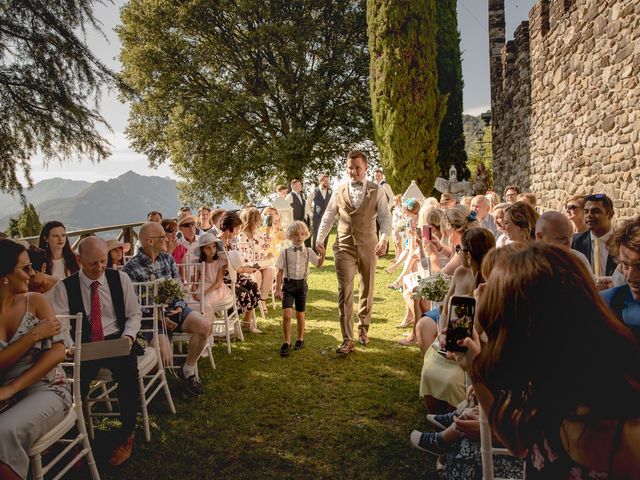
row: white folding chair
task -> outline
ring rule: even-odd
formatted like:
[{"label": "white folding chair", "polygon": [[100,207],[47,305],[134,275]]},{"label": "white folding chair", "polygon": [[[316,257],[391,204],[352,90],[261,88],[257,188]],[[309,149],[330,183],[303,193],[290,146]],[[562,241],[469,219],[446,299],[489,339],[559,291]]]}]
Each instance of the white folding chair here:
[{"label": "white folding chair", "polygon": [[[493,455],[511,456],[511,454],[507,448],[492,448],[492,435],[488,419],[484,411],[480,405],[479,408],[480,437],[480,445],[482,465],[483,480],[506,480],[504,479],[494,478]],[[525,471],[523,465],[523,473],[521,478],[525,480]]]},{"label": "white folding chair", "polygon": [[[185,301],[191,309],[205,316],[204,305],[204,274],[205,262],[199,263],[194,263],[180,264],[184,272],[183,283],[188,293]],[[173,358],[186,358],[187,354],[182,352],[182,346],[190,341],[192,335],[188,333],[174,333],[172,337],[172,342],[177,343],[179,349],[178,353],[174,353]],[[216,369],[212,348],[213,338],[211,333],[202,354],[203,356],[207,356],[210,362],[212,369]],[[175,360],[169,368],[175,368]]]},{"label": "white folding chair", "polygon": [[[139,331],[152,335],[151,345],[146,346],[144,355],[137,356],[138,370],[138,381],[140,392],[140,404],[146,442],[151,440],[148,405],[162,389],[171,412],[175,414],[176,412],[165,374],[159,340],[158,330],[159,312],[162,306],[155,303],[155,298],[157,291],[157,282],[132,282],[143,314],[142,318],[143,328]],[[118,386],[113,380],[110,372],[106,369],[102,369],[97,373],[96,382],[88,394],[86,405],[89,432],[92,439],[94,435],[93,417],[112,417],[119,416],[120,412],[113,412],[112,403],[117,402],[117,397],[111,396]],[[93,412],[93,406],[97,403],[105,403],[107,412]],[[144,327],[150,322],[151,327]]]},{"label": "white folding chair", "polygon": [[241,320],[237,309],[235,285],[237,277],[237,274],[230,260],[227,265],[231,281],[231,294],[212,306],[213,313],[212,326],[213,324],[212,335],[215,335],[217,327],[219,332],[223,330],[226,338],[228,354],[231,354],[231,331],[234,331],[237,337],[240,341],[244,341],[244,338],[241,327]]},{"label": "white folding chair", "polygon": [[[236,242],[235,246],[237,250],[242,254],[243,259],[248,259],[249,262],[248,265],[253,265],[255,262],[255,250],[253,242]],[[266,312],[262,300],[258,304],[262,318],[266,320]],[[257,276],[254,274],[249,274],[248,276],[257,283]],[[274,309],[275,307],[275,296],[273,293],[273,297]]]},{"label": "white folding chair", "polygon": [[[74,345],[69,349],[73,354],[73,360],[62,362],[61,365],[72,371],[72,376],[65,381],[71,384],[73,405],[63,420],[56,426],[35,442],[28,452],[31,461],[34,480],[40,480],[57,464],[78,445],[82,447],[56,475],[53,480],[60,479],[78,460],[85,456],[93,480],[99,480],[100,478],[90,444],[85,424],[80,387],[80,375],[82,335],[82,314],[73,315],[57,316],[60,321],[66,338],[69,338],[70,322],[75,322],[75,332]],[[46,465],[42,465],[42,453],[55,443],[62,443],[67,445]],[[78,433],[72,438],[63,438],[75,426]]]}]

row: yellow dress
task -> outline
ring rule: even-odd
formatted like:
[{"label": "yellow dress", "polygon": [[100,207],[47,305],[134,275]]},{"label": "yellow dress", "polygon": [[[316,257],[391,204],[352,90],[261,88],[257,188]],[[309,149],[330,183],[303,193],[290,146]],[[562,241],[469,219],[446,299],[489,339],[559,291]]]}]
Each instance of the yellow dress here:
[{"label": "yellow dress", "polygon": [[437,338],[436,341],[430,346],[425,354],[421,377],[419,395],[422,397],[429,395],[435,398],[446,402],[455,407],[466,398],[465,378],[464,371],[453,361],[448,359],[437,353],[440,347]]}]

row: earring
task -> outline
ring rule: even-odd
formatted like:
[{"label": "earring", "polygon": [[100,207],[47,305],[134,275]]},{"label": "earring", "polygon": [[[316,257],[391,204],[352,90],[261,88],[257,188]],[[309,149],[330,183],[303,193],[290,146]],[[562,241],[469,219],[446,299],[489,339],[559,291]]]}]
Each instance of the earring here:
[{"label": "earring", "polygon": [[7,285],[9,283],[7,278],[5,276],[3,283],[5,285]]}]

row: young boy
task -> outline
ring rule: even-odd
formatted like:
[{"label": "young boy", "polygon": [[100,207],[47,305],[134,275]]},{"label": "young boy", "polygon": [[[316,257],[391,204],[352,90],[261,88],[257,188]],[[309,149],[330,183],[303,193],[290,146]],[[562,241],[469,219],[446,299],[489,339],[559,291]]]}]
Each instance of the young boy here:
[{"label": "young boy", "polygon": [[294,221],[288,227],[286,233],[287,238],[291,241],[292,245],[282,250],[276,262],[278,270],[275,296],[282,299],[284,342],[280,350],[280,355],[284,357],[288,356],[291,345],[291,330],[292,308],[295,304],[297,327],[297,339],[293,350],[301,350],[304,346],[304,338],[305,310],[308,287],[306,280],[308,273],[308,264],[311,263],[320,268],[324,261],[324,253],[319,258],[311,248],[305,247],[304,242],[310,235],[308,228],[303,221]]}]

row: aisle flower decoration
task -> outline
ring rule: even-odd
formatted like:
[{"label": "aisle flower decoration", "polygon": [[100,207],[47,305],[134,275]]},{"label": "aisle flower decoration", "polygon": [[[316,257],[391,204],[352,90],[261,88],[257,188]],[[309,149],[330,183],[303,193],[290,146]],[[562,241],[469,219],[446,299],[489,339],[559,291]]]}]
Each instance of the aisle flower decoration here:
[{"label": "aisle flower decoration", "polygon": [[435,302],[442,302],[449,289],[452,277],[442,273],[437,273],[437,274],[424,278],[418,278],[416,290],[414,294],[414,298],[423,298]]},{"label": "aisle flower decoration", "polygon": [[158,282],[157,294],[154,300],[158,304],[171,304],[173,299],[179,299],[184,296],[184,292],[181,283],[173,279],[163,279]]}]

